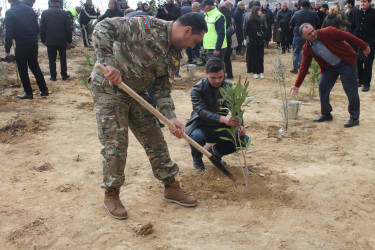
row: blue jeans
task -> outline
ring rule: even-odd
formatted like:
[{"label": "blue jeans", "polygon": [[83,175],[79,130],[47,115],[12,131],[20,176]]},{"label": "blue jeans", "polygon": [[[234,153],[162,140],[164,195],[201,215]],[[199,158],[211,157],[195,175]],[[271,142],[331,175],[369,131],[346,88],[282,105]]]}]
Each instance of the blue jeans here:
[{"label": "blue jeans", "polygon": [[299,69],[302,57],[302,53],[301,52],[303,45],[305,44],[306,40],[301,37],[293,37],[293,43],[292,41],[293,51],[293,69],[297,70],[298,69]]},{"label": "blue jeans", "polygon": [[[215,152],[221,156],[230,154],[236,151],[236,148],[233,142],[220,139],[219,137],[225,137],[232,138],[230,134],[226,131],[222,131],[218,132],[214,130],[223,127],[221,126],[214,127],[210,126],[200,126],[194,130],[190,135],[192,139],[202,146],[203,146],[207,143],[215,143]],[[190,145],[193,158],[202,158],[202,153]],[[243,141],[250,138],[246,135],[239,138]]]},{"label": "blue jeans", "polygon": [[357,82],[355,78],[355,68],[344,61],[341,62],[341,63],[327,70],[322,73],[319,85],[319,92],[321,104],[321,114],[326,115],[330,114],[332,110],[330,103],[329,98],[330,93],[335,84],[338,77],[340,75],[343,87],[349,101],[348,110],[350,114],[350,119],[359,119],[360,111],[360,101],[358,93],[358,87]]}]

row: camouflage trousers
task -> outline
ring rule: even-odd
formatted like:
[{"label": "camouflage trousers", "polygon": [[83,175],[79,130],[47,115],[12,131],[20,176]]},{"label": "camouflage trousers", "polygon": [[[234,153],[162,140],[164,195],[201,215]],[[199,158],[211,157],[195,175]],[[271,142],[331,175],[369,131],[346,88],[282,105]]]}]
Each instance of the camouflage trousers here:
[{"label": "camouflage trousers", "polygon": [[[118,88],[110,86],[107,80],[99,73],[93,73],[91,82],[94,105],[98,126],[98,133],[99,139],[102,145],[103,179],[101,187],[109,191],[120,188],[125,181],[125,177],[124,173],[127,155],[129,128],[144,148],[151,164],[154,176],[166,185],[171,185],[174,181],[174,177],[178,172],[179,168],[170,158],[169,152],[161,130],[157,123],[154,115],[147,110],[130,96]],[[140,95],[148,101],[148,97],[146,93]]]}]

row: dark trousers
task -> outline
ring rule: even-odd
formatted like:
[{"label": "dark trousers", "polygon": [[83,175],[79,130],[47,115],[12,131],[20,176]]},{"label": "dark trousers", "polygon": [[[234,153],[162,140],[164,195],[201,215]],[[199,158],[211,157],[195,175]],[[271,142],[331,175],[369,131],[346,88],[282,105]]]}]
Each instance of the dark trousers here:
[{"label": "dark trousers", "polygon": [[31,42],[33,43],[21,44],[17,44],[15,51],[15,57],[20,77],[25,93],[29,95],[33,94],[28,73],[28,69],[29,67],[35,78],[40,91],[43,92],[48,90],[43,74],[41,71],[38,61],[38,42]]},{"label": "dark trousers", "polygon": [[239,29],[240,30],[236,30],[236,34],[238,43],[238,46],[236,48],[236,52],[238,53],[242,52],[241,49],[242,51],[242,46],[244,38],[243,35],[242,31]]},{"label": "dark trousers", "polygon": [[282,52],[285,52],[287,48],[288,50],[289,48],[289,46],[291,42],[289,39],[290,39],[290,34],[288,34],[292,31],[288,28],[282,28],[281,33],[280,31],[281,44],[282,48]]},{"label": "dark trousers", "polygon": [[262,43],[258,44],[254,44],[256,45],[248,44],[247,48],[248,60],[251,63],[248,63],[248,73],[252,72],[255,74],[265,73],[264,72],[264,44]]},{"label": "dark trousers", "polygon": [[247,43],[246,50],[246,57],[247,69],[247,73],[252,73],[252,63],[250,59],[251,58],[251,54],[250,47],[249,43]]},{"label": "dark trousers", "polygon": [[334,86],[339,75],[341,79],[344,90],[348,98],[349,103],[348,110],[350,114],[350,119],[359,119],[360,111],[360,101],[358,93],[358,86],[355,77],[355,73],[354,66],[350,65],[343,60],[338,66],[334,66],[330,69],[326,70],[322,73],[319,85],[319,92],[321,104],[321,115],[327,115],[332,112],[332,108],[330,104],[329,96],[331,91]]},{"label": "dark trousers", "polygon": [[86,24],[80,24],[82,33],[82,39],[85,47],[87,47],[91,45],[89,39],[89,37],[87,27],[88,24],[84,25]]},{"label": "dark trousers", "polygon": [[[203,146],[207,143],[216,143],[215,146],[216,153],[222,156],[230,154],[236,151],[236,145],[232,141],[223,140],[220,137],[232,138],[228,131],[222,131],[218,132],[217,129],[222,127],[216,126],[218,127],[206,126],[200,126],[193,131],[190,135],[192,139],[202,146]],[[190,145],[193,158],[202,158],[202,153]],[[246,134],[245,136],[239,138],[243,141],[250,139]]]},{"label": "dark trousers", "polygon": [[233,78],[232,66],[231,59],[231,54],[233,49],[231,48],[232,42],[230,37],[228,38],[227,39],[227,47],[224,55],[225,71],[227,75],[228,78]]},{"label": "dark trousers", "polygon": [[[225,47],[224,49],[220,49],[220,53],[219,56],[215,56],[218,58],[222,60],[223,61],[224,61],[224,57],[226,49]],[[214,49],[207,49],[208,58],[214,57],[213,53],[214,51]]]},{"label": "dark trousers", "polygon": [[56,77],[57,75],[56,68],[56,64],[57,50],[59,53],[61,70],[61,76],[66,76],[67,74],[67,70],[66,51],[66,46],[47,46],[47,50],[49,61],[49,65],[50,73],[51,77]]},{"label": "dark trousers", "polygon": [[371,41],[373,42],[368,42],[368,46],[369,45],[371,50],[370,53],[367,58],[363,59],[359,59],[357,60],[358,76],[359,82],[363,83],[363,85],[368,86],[372,85],[371,84],[372,74],[372,67],[374,59],[374,53],[375,45],[375,41]]},{"label": "dark trousers", "polygon": [[192,58],[193,62],[196,62],[197,60],[200,56],[200,51],[199,53],[201,46],[202,48],[202,42],[198,43],[197,43],[195,47],[192,50]]}]

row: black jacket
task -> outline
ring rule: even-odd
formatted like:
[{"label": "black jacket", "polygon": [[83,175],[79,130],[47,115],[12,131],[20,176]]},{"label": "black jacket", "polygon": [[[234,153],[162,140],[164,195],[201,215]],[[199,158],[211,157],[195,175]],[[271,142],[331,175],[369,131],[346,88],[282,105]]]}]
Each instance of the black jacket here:
[{"label": "black jacket", "polygon": [[41,42],[46,44],[48,46],[67,46],[68,43],[72,43],[72,33],[70,21],[68,13],[57,6],[51,6],[50,8],[44,11],[41,16],[40,25],[40,30]]},{"label": "black jacket", "polygon": [[118,8],[117,8],[114,10],[107,9],[107,11],[101,16],[100,17],[97,21],[98,22],[99,22],[105,19],[105,18],[122,17],[123,17],[124,11]]},{"label": "black jacket", "polygon": [[164,10],[158,10],[156,17],[167,21],[174,21],[181,16],[181,8],[174,4],[165,4],[165,7],[168,12],[168,14],[165,14]]},{"label": "black jacket", "polygon": [[311,10],[307,7],[304,7],[300,10],[295,12],[290,22],[290,26],[294,27],[293,28],[293,33],[295,37],[301,37],[301,34],[299,34],[299,28],[301,24],[306,23],[310,23],[315,29],[319,27],[320,23],[319,17],[318,16],[315,11]]},{"label": "black jacket", "polygon": [[245,12],[244,10],[241,10],[238,6],[234,12],[234,16],[233,14],[234,21],[236,32],[241,32],[242,34],[243,26],[242,17]]},{"label": "black jacket", "polygon": [[353,17],[351,27],[352,33],[359,38],[366,42],[373,41],[375,41],[375,10],[371,7],[369,8],[368,8],[366,12],[360,10],[357,12],[353,13]]},{"label": "black jacket", "polygon": [[[244,36],[248,38],[248,43],[251,45],[257,45],[263,44],[263,42],[265,34],[265,30],[263,26],[261,21],[252,20],[248,19],[245,24],[244,27]],[[259,33],[263,34],[262,36],[258,36],[257,33]]]},{"label": "black jacket", "polygon": [[[189,135],[198,127],[202,125],[211,126],[223,127],[226,125],[219,123],[220,116],[226,116],[227,112],[223,110],[219,111],[220,103],[218,100],[220,95],[216,95],[219,89],[214,87],[209,83],[207,78],[204,78],[196,84],[193,87],[191,91],[191,98],[193,107],[193,111],[190,118],[186,124],[185,133]],[[228,85],[232,86],[230,82],[223,81],[222,86],[223,87]],[[220,104],[225,107],[225,103]],[[224,112],[224,114],[221,113]]]},{"label": "black jacket", "polygon": [[232,15],[231,11],[224,6],[221,6],[219,9],[220,12],[225,16],[226,22],[226,30],[231,24],[232,26]]},{"label": "black jacket", "polygon": [[349,22],[343,20],[342,18],[337,15],[327,15],[321,27],[321,28],[325,28],[329,26],[336,27],[334,28],[341,29],[342,31],[343,26],[350,27],[350,26]]},{"label": "black jacket", "polygon": [[293,12],[288,9],[285,10],[281,9],[280,9],[277,14],[276,18],[276,22],[278,26],[279,27],[283,29],[283,30],[288,29],[289,25],[291,19],[293,14],[291,13]]},{"label": "black jacket", "polygon": [[87,25],[92,20],[90,19],[94,19],[98,18],[98,14],[95,10],[94,7],[89,8],[86,3],[85,5],[84,3],[84,7],[82,11],[79,16],[79,23],[82,25]]},{"label": "black jacket", "polygon": [[318,27],[316,28],[319,29],[320,29],[323,24],[324,20],[325,19],[327,15],[326,13],[319,10],[316,12],[319,18],[320,22]]},{"label": "black jacket", "polygon": [[38,41],[38,33],[39,33],[37,17],[34,11],[30,6],[20,3],[13,3],[10,9],[5,13],[5,17],[4,21],[5,25],[5,52],[9,53],[12,45],[13,38],[17,44],[25,44]]}]

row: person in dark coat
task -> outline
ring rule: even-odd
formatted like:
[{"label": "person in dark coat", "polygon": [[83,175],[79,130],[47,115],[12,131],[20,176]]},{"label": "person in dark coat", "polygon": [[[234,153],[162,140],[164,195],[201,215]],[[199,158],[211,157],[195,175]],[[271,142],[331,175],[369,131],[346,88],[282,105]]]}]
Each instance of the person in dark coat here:
[{"label": "person in dark coat", "polygon": [[167,3],[164,6],[160,12],[159,9],[156,17],[167,21],[174,21],[179,17],[181,16],[181,8],[174,4],[174,0],[166,0]]},{"label": "person in dark coat", "polygon": [[39,88],[41,96],[48,96],[49,94],[43,74],[39,66],[38,59],[38,35],[39,31],[37,17],[33,9],[29,6],[21,3],[17,0],[8,0],[12,7],[6,12],[4,21],[5,25],[5,53],[8,58],[10,55],[10,50],[14,39],[16,44],[15,49],[15,58],[20,77],[25,93],[25,94],[16,96],[21,99],[33,99],[33,90],[32,90],[28,73],[28,69],[29,67],[36,79],[37,84]]},{"label": "person in dark coat", "polygon": [[[225,52],[224,58],[225,68],[226,78],[229,79],[233,79],[232,65],[231,61],[232,47],[231,49],[232,41],[232,37],[227,34],[229,33],[226,34],[227,44],[227,48]],[[232,26],[232,16],[231,12],[232,4],[230,1],[226,1],[223,6],[220,7],[219,10],[225,17],[226,21],[226,29],[227,31],[230,26]]]},{"label": "person in dark coat", "polygon": [[324,20],[325,19],[327,15],[326,13],[328,9],[328,5],[326,4],[322,4],[322,5],[318,11],[316,12],[319,18],[320,23],[319,24],[317,28],[315,29],[320,29],[323,24]]},{"label": "person in dark coat", "polygon": [[304,23],[309,23],[315,28],[319,27],[320,22],[319,18],[314,10],[310,10],[310,4],[308,0],[304,0],[300,3],[302,8],[293,15],[289,25],[293,28],[293,35],[294,33],[293,42],[293,69],[289,72],[297,74],[299,69],[302,57],[302,48],[306,41],[305,39],[301,37],[299,30],[300,25]]},{"label": "person in dark coat", "polygon": [[279,3],[277,3],[273,11],[274,24],[273,33],[273,42],[276,42],[277,44],[277,49],[280,49],[281,47],[281,40],[280,33],[278,25],[276,21],[277,14],[281,9],[281,4]]},{"label": "person in dark coat", "polygon": [[96,12],[94,6],[93,8],[92,0],[87,0],[80,15],[79,16],[79,22],[81,27],[82,33],[82,38],[84,45],[84,47],[92,47],[90,43],[88,31],[88,29],[87,27],[91,20],[99,18],[98,17],[98,13]]},{"label": "person in dark coat", "polygon": [[242,46],[244,38],[243,33],[243,28],[242,17],[245,12],[245,6],[244,2],[240,1],[235,11],[234,12],[233,19],[234,17],[234,24],[237,38],[238,42],[238,46],[236,48],[236,54],[239,55],[243,55],[242,51]]},{"label": "person in dark coat", "polygon": [[361,10],[355,13],[354,13],[351,26],[352,34],[366,42],[370,48],[370,52],[367,58],[360,58],[357,62],[358,68],[358,72],[359,86],[363,84],[362,92],[369,92],[372,78],[372,71],[374,58],[375,44],[375,10],[371,6],[371,0],[361,0]]},{"label": "person in dark coat", "polygon": [[117,9],[117,5],[116,0],[109,0],[108,7],[107,11],[101,16],[98,18],[97,23],[98,23],[106,18],[121,17],[124,15],[124,12],[118,8]]},{"label": "person in dark coat", "polygon": [[72,34],[70,22],[68,14],[66,11],[60,9],[59,6],[58,0],[50,0],[50,8],[46,10],[42,13],[40,24],[40,34],[42,43],[47,46],[47,50],[49,61],[50,76],[50,80],[56,81],[57,72],[56,71],[56,64],[57,50],[59,53],[61,69],[60,73],[63,81],[67,79],[71,76],[67,72],[66,50],[67,46],[72,43]]},{"label": "person in dark coat", "polygon": [[189,0],[182,0],[181,3],[182,4],[181,7],[181,15],[185,15],[184,14],[192,12],[192,9],[191,4]]},{"label": "person in dark coat", "polygon": [[[223,61],[215,57],[211,57],[207,62],[205,71],[206,77],[193,86],[191,93],[191,98],[193,107],[193,111],[190,118],[187,122],[185,132],[195,141],[203,147],[206,143],[215,143],[207,150],[212,154],[224,165],[227,164],[221,158],[236,151],[236,146],[242,146],[240,142],[236,145],[231,141],[223,140],[222,137],[232,138],[228,131],[224,131],[218,132],[217,129],[239,126],[238,131],[240,138],[242,142],[247,141],[250,139],[246,134],[245,128],[237,118],[228,115],[228,111],[222,108],[227,107],[226,103],[219,101],[221,97],[219,89],[221,87],[233,86],[230,82],[225,81],[224,76],[224,65]],[[202,153],[193,147],[191,145],[191,152],[193,160],[193,166],[198,171],[202,171],[206,169],[202,160]]]},{"label": "person in dark coat", "polygon": [[262,13],[260,7],[254,5],[250,14],[246,17],[244,27],[244,34],[248,42],[247,45],[247,53],[250,53],[247,57],[247,73],[253,72],[253,78],[256,79],[258,78],[263,79],[264,77],[264,41],[263,37],[265,32],[264,28],[260,19]]},{"label": "person in dark coat", "polygon": [[289,54],[289,46],[291,43],[290,39],[291,35],[290,36],[291,30],[289,24],[292,17],[292,12],[288,9],[287,4],[287,3],[283,2],[281,10],[277,13],[276,20],[277,25],[280,33],[280,37],[282,50],[282,54],[288,51]]},{"label": "person in dark coat", "polygon": [[350,25],[349,22],[343,20],[338,14],[338,9],[336,5],[330,6],[329,13],[324,20],[321,28],[324,28],[330,26],[334,27],[341,30],[345,30],[342,28],[347,27],[351,26]]},{"label": "person in dark coat", "polygon": [[263,38],[265,41],[265,45],[268,49],[269,46],[269,43],[271,39],[272,35],[272,31],[274,22],[273,14],[271,10],[269,9],[269,5],[266,3],[264,3],[261,9],[262,13],[264,14],[266,18],[267,28],[265,29],[265,33]]}]

